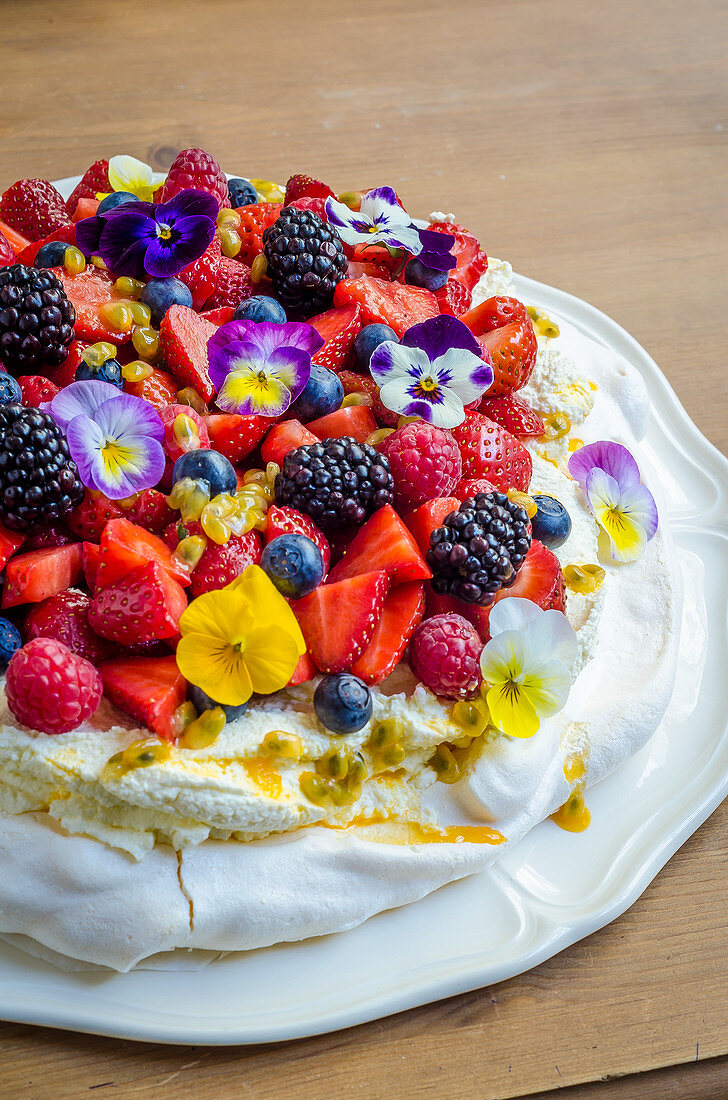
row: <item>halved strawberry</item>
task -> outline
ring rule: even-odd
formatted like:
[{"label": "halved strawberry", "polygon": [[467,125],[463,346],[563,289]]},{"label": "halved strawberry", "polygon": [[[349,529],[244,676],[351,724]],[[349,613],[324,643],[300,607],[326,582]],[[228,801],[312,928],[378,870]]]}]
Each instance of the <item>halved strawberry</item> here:
[{"label": "halved strawberry", "polygon": [[181,563],[173,559],[171,551],[161,539],[124,518],[114,518],[107,523],[101,536],[97,580],[97,587],[105,587],[113,584],[134,570],[152,561],[156,561],[170,577],[186,587],[190,582],[189,573]]},{"label": "halved strawberry", "polygon": [[235,309],[231,306],[224,305],[213,308],[206,309],[200,314],[203,318],[218,327],[233,320]]},{"label": "halved strawberry", "polygon": [[90,597],[77,589],[71,588],[55,594],[32,606],[25,616],[23,624],[23,637],[26,642],[39,637],[52,638],[61,642],[72,651],[95,665],[113,656],[115,647],[95,633],[89,622]]},{"label": "halved strawberry", "polygon": [[470,307],[472,299],[472,291],[456,278],[449,278],[445,285],[435,292],[435,296],[442,314],[451,314],[461,319],[465,313]]},{"label": "halved strawberry", "polygon": [[22,392],[22,402],[24,406],[38,408],[41,403],[50,402],[59,391],[58,387],[46,377],[41,375],[32,375],[30,376],[19,376],[17,380]]},{"label": "halved strawberry", "polygon": [[376,430],[378,426],[371,408],[366,405],[357,405],[342,408],[308,423],[307,427],[319,440],[349,436],[362,443]]},{"label": "halved strawberry", "polygon": [[83,197],[78,199],[76,206],[71,216],[72,222],[77,222],[95,216],[100,202],[97,198]]},{"label": "halved strawberry", "polygon": [[432,575],[413,536],[391,505],[385,505],[372,515],[357,532],[341,558],[331,571],[328,584],[347,578],[376,570],[385,570],[393,584],[413,580],[427,580]]},{"label": "halved strawberry", "polygon": [[131,330],[125,332],[115,327],[102,317],[100,310],[105,305],[124,300],[124,294],[116,289],[109,274],[89,265],[84,271],[74,275],[67,273],[64,268],[53,269],[62,283],[66,294],[73,305],[76,313],[75,332],[78,338],[89,342],[108,341],[118,344],[131,340]]},{"label": "halved strawberry", "polygon": [[521,301],[511,296],[497,295],[487,299],[461,316],[462,320],[475,336],[479,336],[517,321],[525,322],[530,320],[526,307]]},{"label": "halved strawberry", "polygon": [[463,461],[463,479],[475,479],[484,478],[491,482],[499,491],[506,492],[508,488],[514,488],[523,492],[528,492],[532,471],[532,459],[530,454],[517,439],[502,427],[481,414],[470,412],[461,424],[451,430],[460,448]]},{"label": "halved strawberry", "polygon": [[357,302],[362,308],[362,324],[381,323],[388,325],[401,337],[411,326],[440,315],[439,305],[433,294],[426,289],[398,283],[387,283],[380,279],[364,275],[354,279],[345,279],[337,284],[334,295],[334,305],[340,307]]},{"label": "halved strawberry", "polygon": [[535,364],[537,352],[537,341],[531,321],[528,317],[527,322],[517,321],[481,335],[477,339],[482,348],[490,353],[494,375],[494,380],[487,392],[487,398],[495,397],[518,390],[528,382]]},{"label": "halved strawberry", "polygon": [[32,242],[25,236],[12,227],[5,220],[0,220],[0,231],[5,239],[9,242],[18,258],[23,252]]},{"label": "halved strawberry", "polygon": [[496,487],[492,482],[485,478],[463,478],[456,486],[454,492],[456,492],[461,501],[478,495],[498,491]]},{"label": "halved strawberry", "polygon": [[264,440],[261,447],[261,456],[265,463],[274,462],[282,467],[285,456],[291,451],[299,447],[319,442],[318,437],[298,420],[293,419],[273,425]]},{"label": "halved strawberry", "polygon": [[241,301],[257,292],[251,276],[250,267],[240,259],[222,256],[219,262],[215,285],[206,302],[206,311],[216,310],[225,307],[234,310]]},{"label": "halved strawberry", "polygon": [[209,403],[215,395],[215,388],[210,380],[207,347],[208,340],[217,331],[216,326],[205,320],[189,307],[174,304],[166,313],[160,325],[160,345],[166,365],[181,386],[192,385]]},{"label": "halved strawberry", "polygon": [[80,542],[52,548],[36,550],[12,556],[6,565],[1,607],[7,608],[26,603],[35,603],[64,590],[79,581],[82,570],[82,549]]},{"label": "halved strawberry", "polygon": [[382,426],[396,428],[399,421],[399,415],[384,406],[379,395],[379,387],[371,375],[362,375],[352,371],[345,370],[340,372],[339,376],[342,382],[345,394],[356,393],[365,393],[370,397],[372,402],[371,407],[378,424]]},{"label": "halved strawberry", "polygon": [[265,543],[269,542],[281,535],[295,533],[304,535],[313,541],[321,551],[324,560],[325,574],[329,571],[331,556],[330,544],[327,538],[310,517],[288,506],[271,505],[267,512],[263,532]]},{"label": "halved strawberry", "polygon": [[170,509],[164,494],[157,489],[149,488],[134,494],[130,497],[118,502],[122,513],[130,522],[156,535],[160,536],[175,517],[175,513]]},{"label": "halved strawberry", "polygon": [[512,394],[506,394],[500,397],[484,398],[480,404],[479,411],[517,437],[537,437],[543,435],[545,428],[543,420],[527,403]]},{"label": "halved strawberry", "polygon": [[363,326],[361,309],[358,304],[353,303],[344,307],[331,309],[308,320],[308,324],[315,328],[324,340],[324,344],[312,358],[312,361],[336,372],[342,369],[350,356],[355,338]]},{"label": "halved strawberry", "polygon": [[203,417],[212,447],[224,455],[235,465],[239,463],[256,448],[271,427],[272,422],[270,418],[261,416],[244,416],[237,414],[211,414]]},{"label": "halved strawberry", "polygon": [[125,392],[141,398],[158,410],[176,401],[178,389],[177,383],[168,372],[155,368],[149,376],[141,381],[133,383],[127,381],[124,385]]},{"label": "halved strawberry", "polygon": [[450,278],[460,281],[471,291],[480,278],[487,269],[488,259],[477,238],[468,230],[462,226],[446,222],[438,222],[429,224],[428,229],[437,232],[448,234],[454,237],[454,242],[450,250],[457,261],[456,268],[450,272]]},{"label": "halved strawberry", "polygon": [[309,652],[317,667],[324,672],[339,672],[349,669],[370,643],[382,613],[389,585],[387,572],[379,571],[348,578],[333,584],[322,585],[309,595],[290,603],[301,627]]},{"label": "halved strawberry", "polygon": [[70,529],[82,539],[94,542],[98,542],[107,522],[122,515],[122,510],[118,503],[107,498],[103,493],[86,488],[84,492],[84,499],[67,514],[66,522]]},{"label": "halved strawberry", "polygon": [[82,544],[82,566],[87,586],[92,594],[95,592],[99,558],[100,552],[100,548],[98,544],[85,540]]},{"label": "halved strawberry", "polygon": [[192,295],[192,307],[199,312],[213,293],[217,284],[222,253],[219,239],[215,237],[203,254],[190,264],[177,273],[176,277],[188,287]]},{"label": "halved strawberry", "polygon": [[298,198],[323,198],[334,197],[334,193],[328,185],[305,174],[298,173],[291,176],[287,181],[284,201],[283,205],[288,205]]},{"label": "halved strawberry", "polygon": [[147,727],[163,739],[173,741],[179,736],[174,713],[186,697],[187,683],[177,667],[174,655],[160,658],[136,657],[103,662],[99,667],[104,683],[104,695],[138,722]]},{"label": "halved strawberry", "polygon": [[109,164],[107,159],[99,159],[88,168],[66,201],[66,209],[69,215],[73,215],[79,199],[84,198],[95,198],[98,193],[106,194],[111,191],[111,187],[108,174]]},{"label": "halved strawberry", "polygon": [[261,202],[238,208],[237,212],[240,216],[240,223],[237,230],[241,240],[241,248],[237,258],[250,266],[256,257],[263,252],[262,236],[265,229],[276,221],[283,206],[279,203],[273,203]]},{"label": "halved strawberry", "polygon": [[392,673],[401,659],[416,628],[422,620],[425,607],[424,584],[418,580],[396,586],[388,595],[385,601],[381,616],[369,645],[353,665],[351,671],[369,685],[379,683]]},{"label": "halved strawberry", "polygon": [[405,515],[403,519],[407,527],[413,536],[423,556],[429,548],[431,532],[442,525],[446,516],[459,508],[461,500],[454,496],[434,498],[420,505]]},{"label": "halved strawberry", "polygon": [[4,568],[8,561],[24,543],[26,538],[24,534],[10,530],[0,523],[0,571]]},{"label": "halved strawberry", "polygon": [[288,686],[296,686],[311,680],[317,675],[319,670],[316,667],[309,653],[305,653],[300,657],[292,675]]},{"label": "halved strawberry", "polygon": [[93,630],[102,637],[121,644],[142,643],[174,637],[179,631],[179,619],[187,605],[187,598],[181,585],[174,581],[156,561],[150,561],[112,584],[97,590],[89,609],[89,622]]}]

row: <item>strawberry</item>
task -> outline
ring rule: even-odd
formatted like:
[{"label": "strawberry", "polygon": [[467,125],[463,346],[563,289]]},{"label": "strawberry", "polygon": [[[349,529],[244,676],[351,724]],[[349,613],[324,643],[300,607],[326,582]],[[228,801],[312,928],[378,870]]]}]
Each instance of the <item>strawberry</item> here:
[{"label": "strawberry", "polygon": [[461,500],[454,496],[434,498],[420,505],[403,517],[405,523],[415,540],[423,557],[430,546],[430,535],[432,531],[441,526],[446,516],[459,508]]},{"label": "strawberry", "polygon": [[1,607],[7,608],[26,603],[36,603],[73,585],[79,580],[82,570],[82,552],[80,542],[53,548],[36,550],[11,557],[6,567]]},{"label": "strawberry", "polygon": [[78,338],[89,342],[108,341],[118,344],[130,340],[132,331],[124,332],[114,327],[100,315],[100,310],[104,305],[123,300],[125,296],[115,288],[109,274],[89,265],[83,272],[75,275],[68,274],[63,267],[54,269],[62,283],[67,296],[75,308],[76,318],[74,328]]},{"label": "strawberry", "polygon": [[192,293],[192,306],[196,311],[200,311],[214,291],[218,281],[222,254],[218,238],[214,238],[205,252],[197,259],[177,273],[175,277],[184,283]]},{"label": "strawberry", "polygon": [[327,538],[310,517],[288,506],[271,505],[267,511],[263,535],[266,543],[283,534],[295,533],[304,535],[313,541],[321,551],[324,560],[325,574],[329,571],[331,556],[330,545]]},{"label": "strawberry", "polygon": [[[451,595],[437,594],[430,587],[426,599],[426,619],[441,614],[456,614],[462,616],[475,627],[484,643],[490,639],[489,622],[490,606],[486,607],[466,603]],[[512,593],[509,588],[506,593]]]},{"label": "strawberry", "polygon": [[15,183],[3,193],[0,203],[0,215],[9,226],[18,231],[30,241],[40,240],[60,227],[68,224],[70,219],[60,192],[48,181],[41,179],[22,179]]},{"label": "strawberry", "polygon": [[206,320],[218,327],[224,324],[228,323],[234,319],[234,308],[231,306],[220,306],[209,309],[205,309],[200,315]]},{"label": "strawberry", "polygon": [[478,495],[497,491],[496,487],[492,482],[485,478],[463,478],[456,486],[454,490],[461,501]]},{"label": "strawberry", "polygon": [[67,514],[66,521],[71,530],[82,539],[92,542],[98,542],[107,522],[122,515],[122,510],[118,502],[109,500],[103,493],[85,488],[84,499]]},{"label": "strawberry", "polygon": [[256,257],[263,252],[263,243],[262,239],[263,231],[277,220],[282,208],[281,204],[261,202],[238,208],[237,212],[240,216],[240,223],[237,231],[243,244],[237,258],[250,266]]},{"label": "strawberry", "polygon": [[371,408],[366,405],[357,405],[339,409],[322,417],[308,423],[307,428],[320,440],[345,436],[352,437],[361,443],[365,442],[370,435],[377,430],[377,424]]},{"label": "strawberry", "polygon": [[180,673],[174,656],[160,658],[136,657],[113,660],[102,663],[99,668],[104,684],[104,693],[114,704],[165,740],[174,741],[178,734],[174,713],[186,697],[187,683]]},{"label": "strawberry", "polygon": [[27,536],[21,533],[10,530],[0,523],[0,570],[4,569],[8,561],[19,549],[25,541]]},{"label": "strawberry", "polygon": [[543,435],[545,428],[542,418],[529,405],[512,394],[507,394],[500,397],[484,398],[480,404],[479,411],[517,437],[537,437]]},{"label": "strawberry", "polygon": [[490,354],[495,379],[487,392],[487,397],[496,397],[518,390],[527,383],[535,364],[537,351],[537,341],[530,317],[527,322],[517,321],[481,335],[477,339],[482,348]]},{"label": "strawberry", "polygon": [[363,393],[370,397],[372,402],[371,407],[378,424],[382,426],[395,428],[399,420],[399,414],[391,411],[384,406],[379,396],[379,387],[370,375],[363,375],[350,371],[341,371],[339,375],[343,385],[345,394],[358,393]]},{"label": "strawberry", "polygon": [[205,192],[214,196],[220,208],[229,204],[229,194],[226,177],[216,159],[210,154],[199,148],[189,148],[178,153],[168,171],[162,190],[161,201],[166,202],[181,191],[189,188]]},{"label": "strawberry", "polygon": [[273,425],[264,440],[261,447],[261,457],[265,463],[274,462],[281,466],[286,455],[291,451],[301,446],[313,444],[319,442],[318,438],[296,418]]},{"label": "strawberry", "polygon": [[472,299],[472,291],[456,278],[449,278],[444,286],[434,292],[442,314],[451,314],[461,319],[470,306]]},{"label": "strawberry", "polygon": [[24,544],[25,551],[35,550],[63,546],[78,541],[76,537],[61,523],[56,523],[45,526],[29,533]]},{"label": "strawberry", "polygon": [[334,308],[309,319],[307,323],[315,328],[324,341],[324,345],[312,356],[312,361],[336,372],[340,371],[350,357],[355,339],[362,327],[362,318],[361,309],[356,303],[340,308]]},{"label": "strawberry", "polygon": [[122,514],[132,523],[158,536],[162,535],[165,530],[174,519],[175,513],[169,508],[165,495],[156,489],[149,488],[136,493],[130,497],[118,502]]},{"label": "strawberry", "polygon": [[[164,437],[162,441],[165,452],[169,460],[173,463],[184,453],[201,448],[206,449],[210,447],[210,439],[207,426],[201,415],[189,406],[175,402],[159,410],[159,414],[164,426]],[[175,431],[175,424],[179,415],[187,418],[177,426],[177,435]]]},{"label": "strawberry", "polygon": [[324,222],[328,222],[328,216],[326,212],[325,205],[326,200],[322,197],[302,197],[292,201],[291,203],[286,204],[298,209],[311,211],[317,214]]},{"label": "strawberry", "polygon": [[425,608],[424,586],[422,582],[412,581],[398,586],[389,593],[385,601],[381,616],[368,646],[352,666],[351,672],[368,684],[379,683],[392,673],[401,659],[416,628],[422,620]]},{"label": "strawberry", "polygon": [[545,609],[554,609],[564,612],[566,605],[565,582],[558,558],[553,552],[537,540],[533,540],[526,557],[517,575],[516,580],[510,588],[502,590],[496,598],[496,602],[508,596],[513,596],[528,599]]},{"label": "strawberry", "polygon": [[112,656],[113,646],[94,632],[89,622],[90,597],[81,591],[71,588],[49,597],[32,607],[26,615],[23,628],[23,635],[26,641],[41,637],[53,638],[62,642],[73,652],[96,665],[101,661]]},{"label": "strawberry", "polygon": [[486,253],[481,249],[479,241],[470,231],[459,225],[446,222],[436,222],[429,225],[428,229],[437,232],[448,234],[454,237],[454,242],[450,251],[457,261],[456,268],[451,271],[449,278],[459,280],[467,289],[472,290],[475,285],[487,269],[488,261]]},{"label": "strawberry", "polygon": [[34,242],[29,242],[17,255],[17,261],[27,266],[33,266],[37,253],[44,244],[55,241],[63,241],[69,244],[76,244],[75,226],[72,223],[61,227],[50,234],[46,237]]},{"label": "strawberry", "polygon": [[358,302],[362,309],[362,324],[381,323],[388,325],[401,337],[407,329],[432,317],[440,315],[439,306],[433,294],[426,289],[397,283],[386,283],[382,280],[364,275],[354,279],[345,279],[337,284],[334,295],[334,306],[339,307]]},{"label": "strawberry", "polygon": [[21,234],[5,222],[0,219],[0,231],[5,238],[14,250],[16,257],[19,257],[23,252],[31,243],[29,239]]},{"label": "strawberry", "polygon": [[161,539],[124,518],[111,519],[106,525],[101,536],[97,578],[97,586],[108,587],[150,561],[156,561],[172,579],[185,586],[191,582],[185,567],[173,558],[170,550]]},{"label": "strawberry", "polygon": [[85,540],[82,544],[82,567],[87,586],[92,594],[95,591],[98,568],[100,549],[98,544]]},{"label": "strawberry", "polygon": [[481,414],[470,412],[460,425],[452,429],[452,433],[459,445],[463,461],[463,480],[484,478],[493,483],[499,491],[506,492],[510,487],[524,492],[528,491],[532,470],[531,455],[518,440],[502,427]]},{"label": "strawberry", "polygon": [[[395,272],[402,267],[401,255],[393,254],[385,245],[365,243],[356,244],[351,251],[351,262],[366,265],[372,265],[380,273],[377,277],[383,278],[386,282],[392,281]],[[404,278],[400,271],[400,282],[404,282]]]},{"label": "strawberry", "polygon": [[352,664],[364,651],[372,639],[377,624],[381,616],[389,586],[387,572],[379,571],[351,577],[332,584],[321,585],[308,596],[290,603],[299,622],[309,652],[317,667],[324,672],[340,672],[350,668]]},{"label": "strawberry", "polygon": [[75,212],[78,200],[84,198],[96,198],[97,193],[107,194],[112,190],[108,174],[109,164],[107,159],[101,159],[94,162],[86,171],[79,182],[71,193],[65,204],[67,213],[71,216]]},{"label": "strawberry", "polygon": [[82,360],[82,353],[89,345],[74,339],[69,346],[67,356],[63,363],[56,368],[48,371],[49,377],[58,388],[62,389],[74,382],[76,371]]},{"label": "strawberry", "polygon": [[165,371],[155,368],[148,377],[138,382],[125,382],[124,388],[127,393],[142,398],[159,411],[176,400],[178,389],[177,384],[170,374]]},{"label": "strawberry", "polygon": [[[202,555],[192,574],[191,591],[194,598],[206,592],[223,588],[237,577],[250,565],[259,563],[262,551],[260,536],[257,531],[252,530],[241,535],[231,535],[227,543],[220,545],[209,539]],[[176,546],[179,541],[189,535],[205,536],[200,524],[178,522],[171,525],[165,533],[165,538],[169,546]]]},{"label": "strawberry", "polygon": [[100,201],[89,197],[83,197],[78,200],[75,210],[71,216],[74,223],[96,215]]},{"label": "strawberry", "polygon": [[8,239],[0,232],[0,266],[3,267],[11,265],[16,262],[16,255],[14,250]]},{"label": "strawberry", "polygon": [[318,670],[309,654],[305,653],[300,657],[292,675],[288,686],[297,686],[311,680],[318,674]]},{"label": "strawberry", "polygon": [[291,176],[287,181],[284,201],[283,205],[289,205],[295,200],[302,198],[323,198],[334,197],[334,193],[328,185],[307,175],[298,173]]},{"label": "strawberry", "polygon": [[358,531],[341,558],[331,571],[328,583],[332,583],[375,570],[385,571],[393,584],[408,581],[429,579],[432,575],[413,536],[390,504],[386,505],[372,515]]},{"label": "strawberry", "polygon": [[269,430],[272,422],[270,418],[261,416],[244,416],[237,414],[212,414],[204,417],[204,423],[209,435],[210,445],[228,458],[233,465],[237,465],[255,449]]},{"label": "strawberry", "polygon": [[51,401],[59,391],[58,387],[46,377],[38,375],[17,377],[22,393],[22,402],[24,406],[39,407],[41,403]]},{"label": "strawberry", "polygon": [[123,644],[131,642],[135,644],[174,637],[179,631],[179,619],[187,604],[187,599],[183,588],[167,574],[157,561],[149,561],[112,584],[98,590],[89,608],[89,622],[93,630],[102,637]]},{"label": "strawberry", "polygon": [[182,387],[189,385],[197,389],[206,401],[210,401],[215,394],[215,389],[209,377],[207,343],[216,330],[215,326],[201,318],[193,309],[180,305],[172,305],[163,318],[160,327],[160,345],[166,365]]},{"label": "strawberry", "polygon": [[528,323],[530,319],[525,305],[516,298],[503,295],[497,295],[489,298],[463,315],[461,319],[475,335],[479,336],[517,321]]},{"label": "strawberry", "polygon": [[216,283],[205,304],[207,310],[219,309],[224,306],[234,309],[242,301],[257,291],[252,279],[249,266],[238,259],[221,256],[218,267]]}]

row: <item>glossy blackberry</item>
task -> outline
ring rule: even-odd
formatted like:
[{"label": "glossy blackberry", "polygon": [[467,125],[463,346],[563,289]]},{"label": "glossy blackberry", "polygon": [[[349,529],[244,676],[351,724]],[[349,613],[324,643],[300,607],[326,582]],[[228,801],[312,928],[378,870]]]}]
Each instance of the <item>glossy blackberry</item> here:
[{"label": "glossy blackberry", "polygon": [[263,232],[264,251],[268,262],[268,274],[271,278],[277,296],[286,309],[294,313],[309,314],[326,310],[331,306],[336,285],[346,275],[347,261],[339,235],[314,212],[286,206],[276,221]]},{"label": "glossy blackberry", "polygon": [[65,293],[62,284],[52,271],[15,264],[0,270],[0,357],[10,372],[20,375],[39,373],[40,369],[57,366],[64,361],[74,336],[75,310]]},{"label": "glossy blackberry", "polygon": [[76,466],[69,456],[68,444],[62,431],[50,415],[32,407],[12,403],[0,406],[0,521],[12,530],[25,531],[51,524],[81,501],[85,492]]},{"label": "glossy blackberry", "polygon": [[528,517],[525,511],[502,493],[493,492],[466,499],[457,511],[447,516],[442,526],[432,532],[426,558],[433,572],[432,585],[435,592],[454,596],[468,603],[486,606],[490,604],[499,590],[512,585],[525,558],[531,542]]},{"label": "glossy blackberry", "polygon": [[372,513],[393,500],[394,485],[387,458],[366,443],[360,444],[352,437],[341,437],[297,448],[287,455],[275,482],[276,501],[305,513],[323,530],[362,525]]}]

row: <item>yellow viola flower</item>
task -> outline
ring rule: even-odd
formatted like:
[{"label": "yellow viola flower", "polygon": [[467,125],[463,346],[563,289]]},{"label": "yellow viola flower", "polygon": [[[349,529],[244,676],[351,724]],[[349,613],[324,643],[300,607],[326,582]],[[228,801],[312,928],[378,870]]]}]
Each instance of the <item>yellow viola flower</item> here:
[{"label": "yellow viola flower", "polygon": [[239,577],[224,588],[207,593],[192,601],[179,620],[181,639],[177,648],[177,664],[183,676],[222,705],[239,705],[247,701],[253,693],[270,694],[285,687],[306,647],[299,625],[289,605],[260,567],[252,564]]},{"label": "yellow viola flower", "polygon": [[152,170],[151,166],[131,156],[125,155],[117,155],[109,159],[109,181],[114,192],[128,192],[134,194],[141,201],[152,202],[154,192],[165,179],[165,173],[157,173]]},{"label": "yellow viola flower", "polygon": [[530,601],[511,596],[495,604],[488,619],[492,638],[483,649],[480,661],[484,684],[483,691],[493,724],[505,734],[519,738],[529,738],[538,731],[542,718],[550,717],[562,710],[567,700],[572,680],[571,670],[577,651],[575,632],[564,614],[555,610],[545,611]]}]

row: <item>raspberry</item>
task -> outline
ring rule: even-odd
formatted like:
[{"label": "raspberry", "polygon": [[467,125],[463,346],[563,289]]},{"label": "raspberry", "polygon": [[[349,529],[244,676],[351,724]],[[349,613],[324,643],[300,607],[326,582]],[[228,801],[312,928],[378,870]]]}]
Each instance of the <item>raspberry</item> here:
[{"label": "raspberry", "polygon": [[63,642],[39,636],[14,654],[6,672],[6,695],[9,709],[18,721],[32,729],[49,734],[60,734],[72,730],[96,711],[103,691],[103,683],[100,673],[90,662],[76,655]]},{"label": "raspberry", "polygon": [[418,627],[411,640],[409,652],[409,662],[415,676],[435,694],[446,698],[457,699],[472,697],[477,691],[482,680],[479,661],[483,647],[483,643],[475,627],[463,617],[454,613],[445,613],[429,618]]},{"label": "raspberry", "polygon": [[172,163],[163,187],[162,201],[166,202],[182,190],[190,188],[206,192],[217,198],[220,208],[229,204],[229,195],[226,177],[215,158],[200,148],[190,148],[180,152]]},{"label": "raspberry", "polygon": [[388,457],[395,486],[396,501],[401,507],[412,508],[433,498],[449,496],[462,475],[462,461],[459,448],[454,438],[448,431],[422,421],[416,421],[398,429],[380,444],[379,451]]},{"label": "raspberry", "polygon": [[64,644],[74,653],[95,665],[112,656],[114,647],[107,641],[96,635],[89,624],[89,608],[92,600],[88,595],[76,589],[67,589],[32,606],[25,619],[24,626],[24,637],[29,641],[41,637],[53,639]]}]

